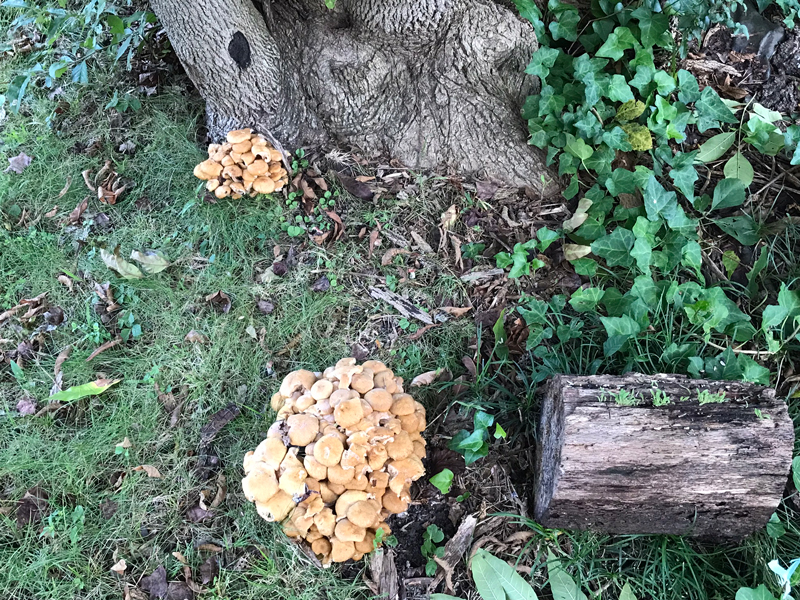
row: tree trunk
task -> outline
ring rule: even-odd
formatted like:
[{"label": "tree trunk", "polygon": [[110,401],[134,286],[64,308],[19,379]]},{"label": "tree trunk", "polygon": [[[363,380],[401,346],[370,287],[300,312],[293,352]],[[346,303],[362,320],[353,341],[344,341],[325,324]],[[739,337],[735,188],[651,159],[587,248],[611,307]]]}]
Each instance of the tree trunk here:
[{"label": "tree trunk", "polygon": [[557,180],[544,165],[542,154],[527,144],[527,130],[520,113],[522,103],[537,82],[523,71],[537,45],[533,27],[493,0],[338,0],[335,10],[326,9],[321,0],[215,0],[152,0],[152,4],[189,76],[207,102],[208,125],[213,138],[220,138],[229,130],[246,126],[269,132],[286,145],[344,144],[366,151],[384,151],[413,168],[433,168],[445,163],[463,173],[483,171],[489,176],[518,185],[529,185],[541,193],[552,194],[560,189]]},{"label": "tree trunk", "polygon": [[[785,404],[771,389],[751,384],[687,379],[676,375],[609,377],[577,377],[559,375],[547,385],[543,403],[537,453],[535,519],[549,528],[588,529],[624,534],[645,533],[687,534],[713,541],[737,540],[763,527],[780,502],[791,464],[795,432]],[[701,403],[703,390],[713,395],[724,391],[724,401]],[[620,389],[632,393],[636,405],[621,405],[626,397],[615,395]]]}]

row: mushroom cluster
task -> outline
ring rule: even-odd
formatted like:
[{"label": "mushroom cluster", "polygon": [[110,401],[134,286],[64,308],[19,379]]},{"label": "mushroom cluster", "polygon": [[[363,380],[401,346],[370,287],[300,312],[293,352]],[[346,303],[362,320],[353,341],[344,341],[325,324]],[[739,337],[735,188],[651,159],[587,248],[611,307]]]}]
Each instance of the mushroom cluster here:
[{"label": "mushroom cluster", "polygon": [[408,508],[410,484],[424,474],[425,441],[421,435],[426,425],[425,408],[403,389],[403,381],[381,362],[369,360],[358,366],[354,358],[345,358],[322,373],[300,370],[288,374],[270,402],[278,417],[268,430],[266,439],[244,457],[243,491],[248,500],[253,501],[260,516],[268,521],[282,521],[287,536],[305,540],[324,565],[361,558],[392,532],[385,522],[389,515],[404,512]]},{"label": "mushroom cluster", "polygon": [[254,196],[260,193],[267,194],[281,190],[288,182],[288,173],[284,167],[282,154],[264,139],[260,134],[252,133],[250,128],[230,131],[224,144],[210,144],[208,148],[208,159],[198,164],[193,171],[197,178],[207,181],[206,188],[221,199],[229,196],[234,199],[238,199],[247,194]]}]

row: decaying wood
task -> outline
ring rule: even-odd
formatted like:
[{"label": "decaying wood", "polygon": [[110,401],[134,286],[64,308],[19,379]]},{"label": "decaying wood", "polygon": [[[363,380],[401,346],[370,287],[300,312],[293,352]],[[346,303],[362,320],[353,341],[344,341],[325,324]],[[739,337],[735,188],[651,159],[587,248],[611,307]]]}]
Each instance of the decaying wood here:
[{"label": "decaying wood", "polygon": [[443,558],[434,557],[434,561],[441,567],[435,577],[429,589],[431,594],[444,578],[445,580],[447,593],[451,595],[454,591],[452,576],[455,566],[459,563],[471,544],[473,535],[477,522],[477,517],[473,515],[469,515],[462,520],[456,533],[445,545],[445,553]]},{"label": "decaying wood", "polygon": [[[644,376],[636,374],[623,377],[600,376],[590,377],[556,376],[545,388],[537,452],[535,519],[549,528],[590,529],[616,533],[652,533],[687,534],[714,541],[737,540],[764,526],[781,499],[791,464],[794,432],[785,403],[775,397],[774,390],[753,384],[688,379],[673,375]],[[637,395],[642,404],[624,407],[615,400],[616,393],[622,389]],[[725,393],[724,402],[700,404],[698,392]],[[660,407],[653,405],[654,389],[665,393],[671,403]]]},{"label": "decaying wood", "polygon": [[392,306],[405,317],[416,319],[428,325],[433,325],[433,320],[430,314],[416,306],[409,300],[397,294],[390,291],[374,287],[369,287],[370,295],[374,298],[386,302]]},{"label": "decaying wood", "polygon": [[378,600],[398,600],[399,596],[399,590],[398,577],[394,561],[394,553],[390,550],[385,550],[380,548],[369,554],[369,569],[371,578],[367,583],[371,590]]}]

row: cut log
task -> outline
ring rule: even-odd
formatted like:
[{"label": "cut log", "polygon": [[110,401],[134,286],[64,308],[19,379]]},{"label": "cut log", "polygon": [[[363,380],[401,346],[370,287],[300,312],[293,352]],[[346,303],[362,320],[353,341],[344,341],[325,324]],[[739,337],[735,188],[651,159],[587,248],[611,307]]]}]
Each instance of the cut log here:
[{"label": "cut log", "polygon": [[555,376],[545,388],[537,448],[535,519],[548,528],[591,530],[624,534],[646,533],[685,534],[711,541],[730,541],[742,538],[764,526],[780,502],[791,464],[795,431],[784,401],[775,398],[774,390],[753,384],[689,379],[678,375],[635,376]]}]

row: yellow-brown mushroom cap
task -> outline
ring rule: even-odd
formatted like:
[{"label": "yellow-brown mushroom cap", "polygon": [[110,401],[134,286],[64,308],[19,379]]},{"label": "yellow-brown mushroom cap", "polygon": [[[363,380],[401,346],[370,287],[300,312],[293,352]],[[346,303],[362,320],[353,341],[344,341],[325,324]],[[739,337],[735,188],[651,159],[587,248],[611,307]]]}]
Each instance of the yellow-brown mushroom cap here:
[{"label": "yellow-brown mushroom cap", "polygon": [[227,141],[231,144],[237,144],[242,142],[246,140],[250,141],[251,132],[251,128],[244,128],[242,129],[229,131],[226,137]]},{"label": "yellow-brown mushroom cap", "polygon": [[318,463],[329,468],[339,464],[342,454],[344,450],[344,446],[341,439],[335,435],[331,434],[326,434],[315,442],[314,451],[314,457]]},{"label": "yellow-brown mushroom cap", "polygon": [[334,533],[335,538],[347,542],[356,542],[363,541],[366,535],[366,528],[357,526],[346,518],[337,522]]},{"label": "yellow-brown mushroom cap", "polygon": [[299,413],[291,415],[287,419],[289,430],[288,436],[292,445],[299,446],[305,446],[315,440],[320,428],[319,420],[314,416],[310,414]]}]

